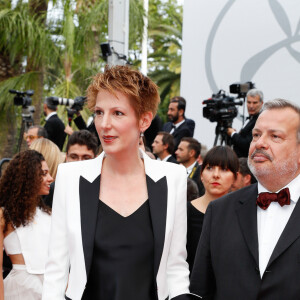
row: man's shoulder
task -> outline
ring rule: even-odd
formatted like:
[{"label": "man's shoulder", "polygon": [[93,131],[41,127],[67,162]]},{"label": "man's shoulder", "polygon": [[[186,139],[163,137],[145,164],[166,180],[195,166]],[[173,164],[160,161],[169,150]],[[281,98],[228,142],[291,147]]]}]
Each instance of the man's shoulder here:
[{"label": "man's shoulder", "polygon": [[257,191],[257,183],[253,184],[236,191],[229,193],[226,195],[211,202],[211,206],[215,208],[219,208],[223,209],[224,206],[236,207],[236,205],[241,204],[243,204],[256,198],[258,192]]}]

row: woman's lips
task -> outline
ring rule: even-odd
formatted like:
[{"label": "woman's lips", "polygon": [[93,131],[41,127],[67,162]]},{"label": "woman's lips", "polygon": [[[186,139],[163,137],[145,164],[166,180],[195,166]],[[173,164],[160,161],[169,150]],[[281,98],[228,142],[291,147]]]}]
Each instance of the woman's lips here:
[{"label": "woman's lips", "polygon": [[116,138],[115,136],[111,136],[105,135],[107,136],[103,136],[103,140],[105,143],[109,143],[113,142]]}]

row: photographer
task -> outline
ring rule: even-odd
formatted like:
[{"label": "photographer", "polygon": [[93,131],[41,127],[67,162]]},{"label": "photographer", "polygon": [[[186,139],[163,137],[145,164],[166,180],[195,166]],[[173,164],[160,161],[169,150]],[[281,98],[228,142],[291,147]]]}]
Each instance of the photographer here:
[{"label": "photographer", "polygon": [[247,118],[242,129],[237,133],[235,129],[231,128],[227,128],[227,133],[231,138],[231,143],[233,146],[233,148],[236,153],[238,157],[247,157],[248,155],[249,148],[252,138],[252,130],[255,124],[263,105],[263,94],[261,90],[256,89],[252,89],[247,92],[247,107],[249,116]]},{"label": "photographer", "polygon": [[64,123],[60,120],[56,113],[57,107],[51,100],[51,98],[46,98],[43,108],[45,116],[46,116],[46,123],[43,127],[47,130],[48,138],[58,146],[60,150],[62,150],[64,143],[66,135],[64,131],[65,127]]}]

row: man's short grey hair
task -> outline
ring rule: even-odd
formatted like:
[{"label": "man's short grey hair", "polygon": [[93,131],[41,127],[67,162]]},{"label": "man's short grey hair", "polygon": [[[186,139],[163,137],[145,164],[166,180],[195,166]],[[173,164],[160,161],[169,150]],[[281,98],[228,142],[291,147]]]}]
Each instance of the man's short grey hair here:
[{"label": "man's short grey hair", "polygon": [[284,99],[277,98],[277,99],[272,100],[265,103],[264,103],[263,107],[262,112],[268,110],[277,109],[281,109],[290,108],[295,111],[298,115],[299,119],[299,125],[297,135],[298,143],[300,143],[300,107],[297,105],[296,104]]},{"label": "man's short grey hair", "polygon": [[260,102],[264,102],[263,101],[264,96],[262,91],[258,89],[252,89],[248,91],[246,96],[249,97],[247,96],[254,97],[259,96],[260,100]]}]

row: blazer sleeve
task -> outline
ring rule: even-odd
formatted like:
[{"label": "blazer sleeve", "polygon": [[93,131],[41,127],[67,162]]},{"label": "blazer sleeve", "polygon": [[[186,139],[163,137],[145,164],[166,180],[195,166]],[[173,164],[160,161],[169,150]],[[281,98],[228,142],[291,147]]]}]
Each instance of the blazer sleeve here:
[{"label": "blazer sleeve", "polygon": [[170,244],[170,248],[168,257],[167,268],[167,277],[169,289],[169,293],[170,299],[179,300],[193,299],[195,295],[188,295],[189,291],[189,270],[188,265],[186,261],[187,256],[186,247],[186,233],[187,229],[186,194],[187,185],[186,172],[182,167],[182,172],[180,172],[180,176],[178,177],[177,188],[176,206],[176,210],[173,229],[172,239]]},{"label": "blazer sleeve", "polygon": [[201,296],[204,299],[214,299],[215,286],[216,286],[214,273],[211,258],[210,244],[211,234],[212,211],[212,207],[211,202],[206,211],[202,230],[199,242],[197,249],[192,273],[191,278],[190,288],[191,292]]},{"label": "blazer sleeve", "polygon": [[61,164],[58,169],[55,186],[52,214],[51,231],[50,235],[49,250],[48,254],[49,254],[48,260],[46,264],[46,269],[44,278],[42,300],[64,300],[65,291],[67,286],[69,270],[69,256],[67,238],[67,234],[65,200],[65,194],[68,190],[65,185],[63,180],[65,177]]}]

